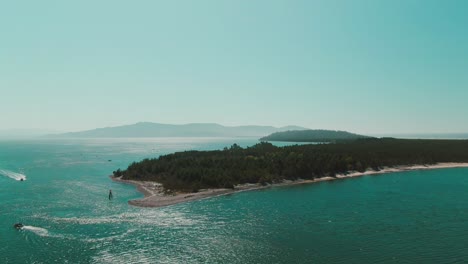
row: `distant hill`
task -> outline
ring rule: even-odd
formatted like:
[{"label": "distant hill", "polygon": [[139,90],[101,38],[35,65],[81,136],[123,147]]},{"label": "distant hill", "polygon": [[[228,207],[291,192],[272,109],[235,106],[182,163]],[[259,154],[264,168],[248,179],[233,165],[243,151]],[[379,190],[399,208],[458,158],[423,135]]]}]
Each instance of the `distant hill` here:
[{"label": "distant hill", "polygon": [[352,140],[366,138],[372,138],[367,136],[355,134],[348,132],[344,131],[324,130],[294,130],[290,131],[276,132],[268,136],[262,138],[259,140],[266,141],[275,141],[298,142],[330,142],[346,140]]},{"label": "distant hill", "polygon": [[175,125],[171,124],[165,124],[145,122],[141,122],[135,124],[112,127],[100,128],[84,131],[50,135],[47,137],[56,138],[102,138],[107,137],[111,138],[120,137],[261,137],[276,132],[298,129],[305,129],[305,128],[294,126],[289,126],[277,128],[272,126],[224,126],[213,123],[199,123]]}]

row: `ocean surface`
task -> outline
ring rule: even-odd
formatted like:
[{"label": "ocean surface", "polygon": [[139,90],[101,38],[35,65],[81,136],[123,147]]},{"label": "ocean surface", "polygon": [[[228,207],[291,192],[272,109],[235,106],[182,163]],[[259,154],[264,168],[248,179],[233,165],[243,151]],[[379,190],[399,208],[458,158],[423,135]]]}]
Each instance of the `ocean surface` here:
[{"label": "ocean surface", "polygon": [[468,139],[468,133],[426,133],[418,134],[412,133],[414,134],[409,133],[411,134],[375,134],[371,136],[380,137],[390,137],[406,139]]},{"label": "ocean surface", "polygon": [[[125,168],[131,162],[172,152],[193,149],[201,150],[221,149],[234,143],[247,146],[257,143],[256,139],[218,139],[167,138],[163,139],[111,139],[0,141],[0,263],[249,263],[468,263],[468,169],[462,168],[396,173],[289,187],[280,187],[257,191],[245,192],[161,208],[147,209],[128,206],[127,200],[143,197],[133,186],[112,182],[108,177],[116,168]],[[25,226],[24,230],[15,230],[12,225],[21,221]],[[114,200],[108,201],[108,190],[113,189]]]}]

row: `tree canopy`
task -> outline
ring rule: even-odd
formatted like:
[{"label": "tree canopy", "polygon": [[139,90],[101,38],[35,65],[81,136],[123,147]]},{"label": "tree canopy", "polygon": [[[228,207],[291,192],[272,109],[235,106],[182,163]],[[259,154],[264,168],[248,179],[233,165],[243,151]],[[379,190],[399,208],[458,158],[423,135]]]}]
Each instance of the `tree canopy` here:
[{"label": "tree canopy", "polygon": [[468,162],[468,140],[410,140],[386,138],[382,139],[370,138],[332,144],[300,145],[277,147],[264,141],[246,149],[235,144],[231,147],[213,151],[183,151],[133,163],[125,170],[118,170],[114,172],[114,176],[121,176],[125,179],[154,181],[162,183],[165,189],[177,190],[189,192],[196,191],[201,188],[231,188],[235,185],[246,183],[259,183],[263,184],[279,182],[286,179],[292,180],[299,179],[311,179],[356,171],[362,172],[368,169],[378,170],[387,166],[422,164],[433,164],[441,162]]}]

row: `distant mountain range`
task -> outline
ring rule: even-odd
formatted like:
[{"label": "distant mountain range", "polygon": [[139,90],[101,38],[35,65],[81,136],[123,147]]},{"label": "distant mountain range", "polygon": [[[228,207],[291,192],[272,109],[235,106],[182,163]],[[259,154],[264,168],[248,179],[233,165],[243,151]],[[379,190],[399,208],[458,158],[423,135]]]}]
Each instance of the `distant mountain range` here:
[{"label": "distant mountain range", "polygon": [[268,136],[261,138],[262,141],[275,141],[298,142],[330,142],[346,140],[352,140],[366,138],[372,138],[370,137],[356,134],[344,131],[324,130],[296,130],[294,131],[290,131],[276,132]]},{"label": "distant mountain range", "polygon": [[46,137],[53,138],[102,138],[106,137],[110,138],[129,137],[262,137],[277,132],[292,130],[303,130],[307,128],[295,126],[287,126],[278,128],[271,126],[225,126],[213,123],[197,123],[176,125],[172,124],[165,124],[145,122],[141,122],[135,124],[112,127],[100,128],[84,131],[50,135]]}]

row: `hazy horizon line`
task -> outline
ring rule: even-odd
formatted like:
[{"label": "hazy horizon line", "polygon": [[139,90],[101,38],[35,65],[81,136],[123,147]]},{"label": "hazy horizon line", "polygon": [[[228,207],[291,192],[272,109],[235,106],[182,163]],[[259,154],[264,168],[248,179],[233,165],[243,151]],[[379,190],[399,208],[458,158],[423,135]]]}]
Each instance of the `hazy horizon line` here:
[{"label": "hazy horizon line", "polygon": [[227,125],[222,123],[212,122],[199,122],[177,123],[167,123],[148,121],[133,122],[135,123],[126,124],[102,126],[84,129],[63,130],[59,129],[41,128],[12,128],[0,129],[0,138],[23,138],[57,134],[62,134],[88,131],[98,129],[137,125],[143,123],[169,125],[181,125],[202,124],[209,125],[211,124],[220,125],[224,127],[235,127],[252,126],[271,127],[280,128],[292,126],[306,128],[304,129],[319,130],[323,130],[344,131],[376,137],[404,137],[432,136],[434,137],[447,135],[445,136],[467,135],[468,131],[454,131],[444,132],[440,131],[426,132],[404,132],[400,131],[394,132],[357,132],[352,130],[328,128],[312,128],[307,126],[294,124],[282,125],[249,124],[233,125],[231,124]]}]

